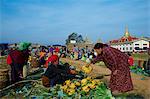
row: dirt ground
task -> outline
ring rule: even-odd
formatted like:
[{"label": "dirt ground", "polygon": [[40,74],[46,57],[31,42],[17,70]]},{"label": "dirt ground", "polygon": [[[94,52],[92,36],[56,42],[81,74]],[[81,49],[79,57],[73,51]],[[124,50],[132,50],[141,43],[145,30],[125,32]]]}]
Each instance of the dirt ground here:
[{"label": "dirt ground", "polygon": [[[131,73],[132,81],[133,81],[134,89],[133,91],[127,93],[132,93],[136,94],[141,95],[146,99],[150,99],[150,77],[142,76],[138,75],[134,73]],[[91,66],[93,67],[93,71],[88,75],[90,76],[94,76],[105,75],[109,75],[111,72],[109,69],[103,66],[97,66],[92,64]],[[80,68],[86,64],[86,63],[82,61],[78,61],[65,58],[64,58],[59,59],[63,62],[67,62],[73,66],[75,66],[80,69],[82,69]],[[107,83],[108,85],[109,83],[110,76],[103,76],[105,77],[101,80]],[[141,80],[141,78],[144,78],[144,80]]]}]

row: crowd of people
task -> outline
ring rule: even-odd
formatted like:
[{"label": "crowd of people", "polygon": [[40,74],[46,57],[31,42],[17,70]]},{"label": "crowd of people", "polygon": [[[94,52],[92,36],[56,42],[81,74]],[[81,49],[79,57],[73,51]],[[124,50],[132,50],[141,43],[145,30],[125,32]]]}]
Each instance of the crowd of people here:
[{"label": "crowd of people", "polygon": [[112,91],[115,92],[126,92],[132,90],[133,88],[132,80],[131,79],[129,66],[134,64],[133,59],[130,54],[126,54],[120,51],[105,44],[99,43],[95,44],[94,48],[92,49],[88,48],[88,45],[84,48],[80,48],[74,45],[74,47],[69,51],[66,46],[58,47],[51,46],[47,47],[31,47],[31,43],[21,43],[17,46],[8,50],[7,61],[7,65],[8,63],[11,67],[11,83],[14,83],[19,81],[23,79],[28,75],[24,76],[23,69],[25,67],[27,67],[27,65],[31,65],[32,63],[33,57],[36,59],[39,64],[35,64],[38,65],[37,67],[45,68],[45,72],[42,77],[43,85],[47,87],[53,86],[56,84],[62,83],[66,80],[68,79],[72,79],[76,77],[76,72],[72,69],[71,69],[69,64],[60,64],[59,58],[69,58],[75,60],[80,60],[85,61],[87,62],[87,66],[90,66],[91,63],[94,64],[99,61],[103,61],[108,68],[111,72],[111,77],[109,86]]},{"label": "crowd of people", "polygon": [[8,50],[7,61],[7,65],[8,63],[11,67],[11,84],[15,83],[24,79],[25,79],[28,74],[29,70],[28,72],[29,67],[28,69],[29,65],[30,67],[34,64],[31,62],[38,62],[38,64],[35,64],[37,68],[38,67],[42,68],[46,71],[45,72],[42,77],[43,85],[46,86],[53,86],[56,84],[61,83],[66,80],[69,79],[76,78],[76,72],[72,69],[71,69],[69,64],[60,64],[59,59],[61,57],[66,57],[67,53],[66,52],[66,47],[60,47],[62,48],[56,47],[44,47],[32,48],[30,43],[20,43],[19,45]]},{"label": "crowd of people", "polygon": [[96,57],[96,53],[95,53],[94,49],[90,49],[88,46],[81,48],[80,48],[75,45],[74,46],[70,52],[68,53],[70,54],[67,54],[69,58],[73,59],[74,60],[81,60],[86,62],[89,63],[90,61],[91,60]]}]

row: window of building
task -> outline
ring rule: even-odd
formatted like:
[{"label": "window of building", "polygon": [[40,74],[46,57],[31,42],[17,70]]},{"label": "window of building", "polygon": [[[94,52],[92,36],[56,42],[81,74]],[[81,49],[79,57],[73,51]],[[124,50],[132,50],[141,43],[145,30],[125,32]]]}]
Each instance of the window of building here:
[{"label": "window of building", "polygon": [[143,50],[147,50],[148,48],[147,47],[143,47]]},{"label": "window of building", "polygon": [[136,44],[134,45],[138,45],[140,44]]},{"label": "window of building", "polygon": [[148,44],[144,44],[142,45],[146,45]]},{"label": "window of building", "polygon": [[128,47],[126,47],[126,50],[128,50]]},{"label": "window of building", "polygon": [[139,47],[135,47],[135,50],[140,50],[140,48]]},{"label": "window of building", "polygon": [[120,49],[121,51],[121,48]]},{"label": "window of building", "polygon": [[132,50],[132,47],[130,47],[130,50]]},{"label": "window of building", "polygon": [[123,49],[124,50],[125,50],[124,46]]}]

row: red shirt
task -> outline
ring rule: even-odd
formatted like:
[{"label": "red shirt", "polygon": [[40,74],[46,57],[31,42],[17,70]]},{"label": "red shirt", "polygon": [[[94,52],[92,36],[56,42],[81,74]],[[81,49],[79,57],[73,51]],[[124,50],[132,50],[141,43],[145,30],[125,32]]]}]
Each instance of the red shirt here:
[{"label": "red shirt", "polygon": [[11,65],[10,64],[12,63],[12,59],[11,59],[10,55],[8,55],[7,60],[7,64]]},{"label": "red shirt", "polygon": [[29,54],[29,53],[25,51],[23,52],[18,50],[14,50],[10,52],[7,58],[7,64],[9,64],[9,66],[12,62],[20,64],[25,64],[23,63],[27,62]]},{"label": "red shirt", "polygon": [[47,60],[45,64],[45,68],[48,68],[48,64],[49,62],[53,62],[57,60],[58,60],[58,56],[57,55],[53,55],[51,56],[47,59]]},{"label": "red shirt", "polygon": [[59,47],[55,48],[55,52],[59,52],[61,50],[58,48]]},{"label": "red shirt", "polygon": [[128,62],[130,65],[131,66],[132,66],[134,65],[134,61],[133,57],[130,56],[128,60]]},{"label": "red shirt", "polygon": [[51,55],[46,61],[45,65],[43,66],[46,68],[48,68],[48,63],[51,62]]}]

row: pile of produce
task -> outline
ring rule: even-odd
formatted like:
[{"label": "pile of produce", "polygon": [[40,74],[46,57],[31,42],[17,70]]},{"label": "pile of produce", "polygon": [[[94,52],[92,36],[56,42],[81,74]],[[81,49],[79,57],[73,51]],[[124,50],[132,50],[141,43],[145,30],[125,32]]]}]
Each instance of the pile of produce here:
[{"label": "pile of produce", "polygon": [[93,69],[91,66],[83,66],[82,69],[83,72],[87,74],[91,73]]},{"label": "pile of produce", "polygon": [[133,72],[139,75],[150,76],[150,73],[148,73],[143,69],[136,66],[130,66],[131,73],[132,72]]},{"label": "pile of produce", "polygon": [[76,98],[78,99],[82,98],[85,99],[89,98],[96,99],[112,99],[114,98],[111,93],[111,92],[104,83],[99,80],[90,78],[91,77],[88,77],[81,80],[76,79],[72,80],[67,80],[61,85],[57,85],[53,87],[49,88],[45,88],[41,83],[39,80],[39,82],[35,82],[31,84],[32,83],[27,83],[23,86],[19,88],[9,90],[8,94],[4,97],[7,98],[14,98],[20,96],[22,98],[39,98],[40,96],[40,99],[49,98],[61,98],[66,99],[70,98],[72,99]]},{"label": "pile of produce", "polygon": [[[16,87],[10,88],[12,90],[8,90],[7,95],[5,95],[5,98],[15,98],[19,96],[21,98],[38,98],[42,99],[47,98],[55,98],[70,99],[68,98],[75,99],[73,98],[81,99],[79,98],[85,99],[89,98],[96,99],[112,99],[114,98],[111,93],[111,92],[103,82],[98,79],[96,79],[89,77],[85,77],[87,78],[80,79],[66,80],[62,85],[60,84],[50,88],[47,88],[43,86],[41,80],[36,80],[35,82],[31,83],[25,83],[24,86],[17,87],[19,86],[17,85]],[[80,72],[81,74],[84,72]]]},{"label": "pile of produce", "polygon": [[[12,90],[8,90],[7,95],[6,93],[5,98],[15,98],[19,96],[21,98],[38,98],[43,99],[48,98],[52,99],[50,98],[71,99],[88,99],[86,98],[95,99],[112,99],[114,98],[111,93],[111,92],[103,82],[98,79],[97,79],[90,77],[87,76],[88,73],[91,73],[92,69],[92,67],[90,66],[83,66],[82,69],[82,71],[79,70],[79,71],[74,67],[77,73],[77,76],[79,76],[79,78],[76,78],[72,80],[67,80],[62,84],[57,85],[53,87],[47,88],[42,85],[42,81],[35,78],[33,83],[28,83],[20,84],[24,86],[17,87],[19,86],[17,85],[16,87],[10,88]],[[43,72],[42,68],[41,70],[33,73],[28,78],[28,80],[33,79],[38,72],[41,76],[41,72]]]},{"label": "pile of produce", "polygon": [[61,91],[61,95],[59,96],[68,98],[70,97],[71,98],[85,98],[85,99],[89,98],[98,99],[96,98],[105,99],[112,99],[113,97],[110,90],[107,87],[104,83],[99,80],[90,78],[91,77],[86,77],[88,78],[85,78],[81,80],[74,80],[70,81],[70,80],[65,81],[65,83],[64,84],[60,86]]}]

